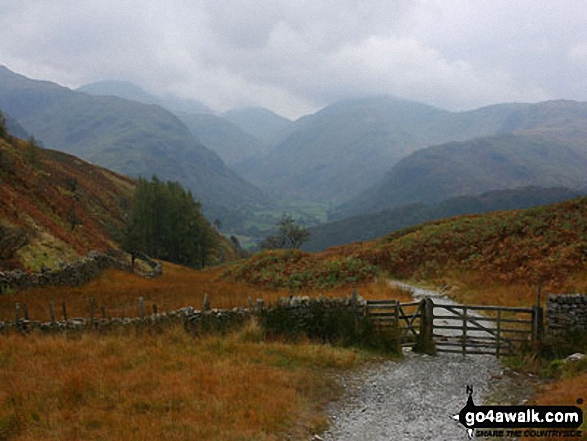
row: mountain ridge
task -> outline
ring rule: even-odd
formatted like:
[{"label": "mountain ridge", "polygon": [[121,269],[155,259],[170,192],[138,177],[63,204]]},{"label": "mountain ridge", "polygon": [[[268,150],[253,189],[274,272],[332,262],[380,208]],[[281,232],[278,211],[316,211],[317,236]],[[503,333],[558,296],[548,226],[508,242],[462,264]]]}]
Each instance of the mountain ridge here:
[{"label": "mountain ridge", "polygon": [[114,97],[94,96],[71,90],[53,83],[29,79],[2,67],[0,71],[0,107],[21,123],[23,127],[49,147],[75,154],[95,163],[132,176],[151,176],[156,173],[160,179],[178,181],[204,203],[206,214],[211,218],[222,216],[227,219],[226,224],[241,216],[236,213],[245,205],[267,204],[268,200],[263,193],[225,166],[220,157],[195,140],[186,126],[173,114],[157,105],[149,105]]},{"label": "mountain ridge", "polygon": [[338,207],[329,214],[329,219],[339,219],[355,215],[375,212],[416,202],[435,203],[453,197],[480,194],[487,191],[527,186],[551,187],[560,186],[576,189],[584,187],[587,177],[584,172],[587,166],[587,154],[565,144],[558,144],[538,137],[507,134],[497,136],[443,144],[420,150],[398,162],[379,183],[366,190],[359,196]]},{"label": "mountain ridge", "polygon": [[332,104],[312,115],[305,116],[296,121],[293,132],[267,155],[244,169],[238,169],[244,176],[259,187],[282,196],[326,200],[342,203],[360,195],[365,190],[378,183],[395,164],[419,150],[446,143],[513,133],[547,140],[572,147],[584,148],[587,135],[586,103],[567,100],[556,100],[539,103],[504,103],[461,112],[452,112],[423,104],[389,97],[373,97],[342,101]]}]

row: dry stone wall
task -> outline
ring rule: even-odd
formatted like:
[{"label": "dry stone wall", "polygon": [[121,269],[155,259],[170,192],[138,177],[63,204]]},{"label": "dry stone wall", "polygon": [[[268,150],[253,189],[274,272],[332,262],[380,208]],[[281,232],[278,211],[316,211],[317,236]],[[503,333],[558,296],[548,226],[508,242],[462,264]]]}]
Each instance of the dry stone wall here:
[{"label": "dry stone wall", "polygon": [[547,334],[555,337],[573,329],[587,331],[587,295],[583,294],[574,294],[554,295],[550,294],[547,299],[546,311],[547,327]]},{"label": "dry stone wall", "polygon": [[[84,260],[69,264],[61,264],[59,268],[55,269],[48,269],[38,272],[28,272],[20,270],[15,270],[8,272],[0,272],[0,293],[9,288],[16,289],[20,289],[52,285],[79,286],[88,282],[98,276],[101,271],[108,268],[114,268],[126,271],[132,271],[133,269],[129,260],[125,258],[124,254],[118,251],[113,250],[101,253],[94,251],[90,252]],[[161,274],[162,270],[159,262],[148,261],[146,262],[150,269],[141,275],[150,277],[155,277]]]},{"label": "dry stone wall", "polygon": [[[283,310],[299,330],[311,330],[315,323],[316,314],[320,315],[337,314],[345,310],[352,310],[362,315],[365,300],[355,295],[354,297],[334,299],[311,299],[307,297],[293,297],[281,299],[278,305],[264,306],[262,300],[258,299],[256,307],[251,303],[249,308],[241,307],[229,309],[213,309],[209,307],[210,299],[206,298],[202,309],[198,310],[191,306],[186,307],[173,311],[148,315],[143,312],[141,317],[128,318],[84,317],[71,318],[64,320],[55,320],[45,322],[37,321],[21,316],[20,311],[15,314],[15,320],[0,322],[0,333],[15,331],[25,334],[32,331],[51,332],[83,331],[90,330],[104,331],[128,327],[182,325],[189,332],[196,334],[211,332],[224,332],[243,325],[252,317],[256,317],[263,321],[263,317],[277,309]],[[141,299],[142,311],[144,306]]]},{"label": "dry stone wall", "polygon": [[33,331],[48,332],[87,331],[85,330],[107,331],[112,329],[166,326],[171,326],[177,324],[183,325],[187,331],[198,333],[215,330],[220,331],[225,331],[243,324],[255,311],[245,308],[236,308],[228,310],[213,309],[209,310],[197,310],[192,307],[186,307],[177,310],[164,313],[154,313],[143,317],[125,318],[116,317],[112,318],[85,318],[79,317],[66,320],[57,320],[45,322],[30,320],[23,318],[13,321],[0,322],[0,333],[6,333],[14,330],[25,334]]}]

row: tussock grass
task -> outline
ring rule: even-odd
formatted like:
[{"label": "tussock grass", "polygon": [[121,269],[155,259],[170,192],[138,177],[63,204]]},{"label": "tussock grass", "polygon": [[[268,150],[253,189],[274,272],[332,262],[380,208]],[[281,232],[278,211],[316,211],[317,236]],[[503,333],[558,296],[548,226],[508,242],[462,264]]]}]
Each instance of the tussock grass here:
[{"label": "tussock grass", "polygon": [[[13,320],[15,312],[14,306],[15,302],[27,305],[31,319],[38,320],[49,320],[49,301],[55,301],[58,317],[61,312],[61,302],[66,301],[68,317],[89,317],[89,297],[94,297],[96,305],[96,314],[99,315],[101,307],[105,306],[108,317],[118,316],[135,317],[139,315],[138,297],[143,297],[147,308],[156,303],[159,313],[187,306],[199,308],[203,305],[204,297],[208,293],[213,308],[229,308],[248,305],[249,298],[255,303],[257,298],[262,298],[266,304],[273,303],[282,297],[288,297],[291,293],[287,290],[262,288],[240,282],[229,281],[222,278],[222,268],[216,268],[200,271],[169,263],[164,263],[162,276],[155,279],[146,279],[136,275],[116,270],[106,270],[96,279],[78,288],[56,286],[12,292],[8,294],[0,295],[0,319]],[[359,294],[366,298],[376,299],[393,298],[400,300],[409,300],[409,294],[397,288],[388,286],[384,279],[356,286]],[[353,288],[348,286],[329,289],[315,289],[305,291],[301,294],[316,297],[323,295],[330,297],[343,297],[350,296]]]},{"label": "tussock grass", "polygon": [[1,338],[0,355],[0,438],[23,441],[43,439],[50,440],[82,439],[87,440],[261,440],[306,439],[310,433],[325,427],[326,420],[322,412],[323,405],[341,392],[329,374],[355,368],[365,359],[365,354],[355,350],[307,343],[289,344],[262,341],[260,332],[253,324],[245,329],[226,337],[212,336],[194,338],[178,327],[156,333],[105,335],[85,334],[73,340],[61,335],[12,335]]}]

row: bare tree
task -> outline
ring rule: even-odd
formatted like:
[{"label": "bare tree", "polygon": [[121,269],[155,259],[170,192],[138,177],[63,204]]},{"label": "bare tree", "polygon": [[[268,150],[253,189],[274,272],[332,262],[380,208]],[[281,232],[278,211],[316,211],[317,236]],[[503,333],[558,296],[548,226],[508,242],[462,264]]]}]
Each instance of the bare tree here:
[{"label": "bare tree", "polygon": [[278,230],[276,234],[268,236],[261,244],[261,248],[266,249],[276,249],[280,248],[293,249],[298,249],[306,242],[310,235],[309,231],[304,227],[297,224],[291,215],[284,214],[277,224]]}]

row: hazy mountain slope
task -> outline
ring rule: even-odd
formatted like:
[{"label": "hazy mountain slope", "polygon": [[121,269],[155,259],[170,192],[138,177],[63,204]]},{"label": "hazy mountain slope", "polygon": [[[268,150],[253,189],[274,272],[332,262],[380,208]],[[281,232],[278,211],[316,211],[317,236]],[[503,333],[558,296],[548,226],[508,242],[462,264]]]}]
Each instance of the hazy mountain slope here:
[{"label": "hazy mountain slope", "polygon": [[270,153],[259,161],[239,170],[247,179],[265,189],[271,189],[280,195],[329,200],[340,203],[352,198],[379,181],[399,160],[422,148],[454,141],[462,141],[508,133],[514,133],[537,137],[587,150],[587,104],[573,101],[554,101],[535,104],[501,104],[463,112],[450,112],[421,104],[387,97],[378,97],[343,101],[329,106],[313,115],[307,116],[295,122],[294,131]]},{"label": "hazy mountain slope", "polygon": [[219,157],[199,143],[176,116],[159,106],[143,104],[114,97],[93,96],[80,92],[75,92],[52,83],[32,80],[13,73],[5,68],[0,68],[0,108],[5,109],[46,146],[78,155],[85,159],[132,176],[157,174],[161,179],[178,181],[204,203],[205,211],[213,217],[224,208],[234,213],[243,205],[263,203],[267,200],[261,192],[227,168]]},{"label": "hazy mountain slope", "polygon": [[383,210],[416,202],[433,203],[457,196],[478,194],[491,190],[512,188],[529,185],[547,187],[563,186],[574,189],[583,188],[587,179],[587,155],[569,146],[534,137],[515,135],[500,135],[493,137],[476,139],[464,142],[453,142],[420,150],[402,160],[392,168],[382,181],[347,203],[342,205],[331,214],[334,219]]},{"label": "hazy mountain slope", "polygon": [[286,137],[293,128],[294,124],[291,120],[277,114],[269,109],[256,107],[248,107],[230,110],[220,115],[232,122],[248,133],[261,141],[268,146],[272,146],[276,144]]},{"label": "hazy mountain slope", "polygon": [[[186,100],[182,102],[177,99],[158,97],[146,92],[141,88],[129,82],[113,81],[103,81],[83,86],[76,90],[99,96],[113,96],[136,101],[146,104],[154,104],[159,105],[174,113],[186,126],[198,141],[221,157],[227,165],[232,166],[244,162],[265,152],[269,147],[266,142],[260,140],[234,123],[225,118],[212,114],[211,110],[199,102]],[[265,110],[270,116],[271,128],[275,123],[272,118],[281,118],[265,109],[257,109],[263,115]]]},{"label": "hazy mountain slope", "polygon": [[329,106],[314,115],[302,118],[295,123],[295,130],[266,157],[241,172],[246,178],[263,188],[272,188],[277,194],[316,199],[326,199],[339,202],[349,199],[380,180],[389,169],[402,158],[424,147],[445,142],[495,134],[501,130],[508,113],[517,109],[518,105],[507,105],[468,112],[454,113],[422,104],[388,97],[377,97],[343,101]]},{"label": "hazy mountain slope", "polygon": [[429,122],[446,112],[424,105],[387,98],[377,98],[341,102],[327,107],[316,114],[302,118],[295,123],[295,131],[262,160],[243,171],[245,177],[263,188],[271,188],[276,194],[314,199],[344,200],[377,181],[394,162],[418,148],[424,147],[429,141],[425,128]]},{"label": "hazy mountain slope", "polygon": [[465,196],[449,199],[438,204],[428,205],[419,203],[387,210],[378,213],[368,214],[352,217],[314,227],[310,229],[311,236],[302,249],[309,251],[319,251],[334,246],[346,244],[357,241],[371,240],[385,235],[399,229],[441,218],[446,218],[459,215],[526,208],[539,205],[544,205],[576,197],[580,193],[563,188],[549,188],[528,187],[515,189],[491,191],[478,196]]},{"label": "hazy mountain slope", "polygon": [[235,124],[224,118],[209,114],[201,114],[197,115],[193,114],[179,113],[178,116],[195,137],[206,146],[218,154],[227,165],[232,166],[239,164],[259,155],[267,149],[266,145],[250,134],[245,131]]},{"label": "hazy mountain slope", "polygon": [[18,121],[10,116],[9,114],[5,112],[0,109],[5,118],[6,122],[6,126],[10,135],[22,139],[27,139],[31,136]]},{"label": "hazy mountain slope", "polygon": [[204,113],[212,113],[212,110],[197,100],[182,99],[172,96],[161,97],[148,93],[140,87],[130,82],[124,81],[101,81],[82,86],[76,90],[98,96],[115,96],[148,104],[156,104],[166,108],[173,112],[185,112],[197,114]]}]

